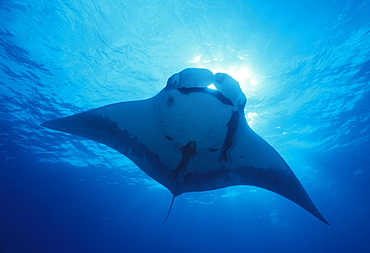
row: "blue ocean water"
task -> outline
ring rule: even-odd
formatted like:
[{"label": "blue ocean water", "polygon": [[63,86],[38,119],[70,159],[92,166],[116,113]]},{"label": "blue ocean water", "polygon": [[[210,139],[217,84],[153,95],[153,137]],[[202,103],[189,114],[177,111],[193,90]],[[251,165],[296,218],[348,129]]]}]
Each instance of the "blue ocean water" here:
[{"label": "blue ocean water", "polygon": [[[370,218],[370,140],[370,1],[243,1],[155,0],[49,1],[31,0],[25,1],[1,0],[0,8],[0,252],[288,252],[369,252]],[[164,222],[172,196],[169,191],[147,176],[126,158],[106,146],[81,138],[47,130],[39,125],[44,121],[80,112],[116,102],[145,99],[153,96],[165,86],[168,77],[187,67],[204,67],[216,72],[226,72],[239,81],[248,99],[246,116],[251,127],[264,138],[284,157],[331,226],[327,226],[295,204],[273,193],[255,187],[240,186],[199,193],[188,193],[177,197],[168,221]]]}]

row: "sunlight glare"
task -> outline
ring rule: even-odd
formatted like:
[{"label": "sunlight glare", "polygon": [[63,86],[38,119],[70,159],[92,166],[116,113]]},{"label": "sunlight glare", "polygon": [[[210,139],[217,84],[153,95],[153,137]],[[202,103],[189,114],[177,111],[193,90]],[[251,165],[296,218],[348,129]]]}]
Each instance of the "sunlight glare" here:
[{"label": "sunlight glare", "polygon": [[236,80],[240,83],[244,83],[249,79],[251,78],[251,73],[250,69],[249,69],[245,67],[240,67],[242,68],[236,69],[231,70],[229,75],[230,75]]},{"label": "sunlight glare", "polygon": [[252,86],[257,86],[259,84],[257,80],[255,78],[251,78],[250,81],[249,81]]},{"label": "sunlight glare", "polygon": [[198,63],[200,60],[202,56],[202,54],[201,54],[197,56],[196,56],[194,60],[190,61],[193,63]]},{"label": "sunlight glare", "polygon": [[213,85],[215,84],[212,84],[207,87],[207,88],[215,90],[217,90],[217,88]]},{"label": "sunlight glare", "polygon": [[250,127],[252,127],[255,121],[255,120],[259,115],[257,113],[253,112],[249,112],[247,113],[246,114],[246,118],[248,123]]}]

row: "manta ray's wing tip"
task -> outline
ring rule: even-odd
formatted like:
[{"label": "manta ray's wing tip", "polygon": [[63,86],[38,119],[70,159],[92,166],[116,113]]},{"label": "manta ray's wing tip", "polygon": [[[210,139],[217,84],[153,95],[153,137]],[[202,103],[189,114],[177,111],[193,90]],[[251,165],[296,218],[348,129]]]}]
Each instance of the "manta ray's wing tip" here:
[{"label": "manta ray's wing tip", "polygon": [[331,226],[329,225],[332,225],[324,218],[322,214],[318,211],[316,214],[313,215],[316,217],[321,221],[327,225]]},{"label": "manta ray's wing tip", "polygon": [[41,123],[40,126],[48,128],[52,128],[53,123],[52,125],[50,122],[54,121],[52,120],[48,121],[46,121]]},{"label": "manta ray's wing tip", "polygon": [[42,122],[40,125],[40,126],[48,128],[48,124],[46,124],[50,121],[44,121],[46,122]]},{"label": "manta ray's wing tip", "polygon": [[60,130],[60,128],[59,130],[58,125],[60,125],[60,121],[61,123],[63,118],[60,119],[56,119],[47,121],[41,123],[40,126],[50,129],[57,130],[61,131]]}]

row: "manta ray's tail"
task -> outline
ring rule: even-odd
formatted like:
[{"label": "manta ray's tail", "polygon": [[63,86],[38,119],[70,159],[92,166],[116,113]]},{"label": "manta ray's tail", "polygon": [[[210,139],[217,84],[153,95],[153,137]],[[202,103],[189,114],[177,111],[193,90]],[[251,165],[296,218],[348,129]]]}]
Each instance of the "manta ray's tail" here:
[{"label": "manta ray's tail", "polygon": [[175,196],[174,194],[170,205],[170,207],[168,213],[164,221],[165,222],[166,222],[170,214],[173,204],[175,197]]}]

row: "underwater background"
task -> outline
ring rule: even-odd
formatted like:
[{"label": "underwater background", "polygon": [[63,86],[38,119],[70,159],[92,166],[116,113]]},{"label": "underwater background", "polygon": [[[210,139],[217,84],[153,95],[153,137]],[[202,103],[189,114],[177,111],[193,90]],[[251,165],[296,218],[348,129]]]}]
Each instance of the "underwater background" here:
[{"label": "underwater background", "polygon": [[[314,1],[176,0],[110,0],[62,1],[30,0],[26,1],[0,0],[0,252],[323,252],[370,252],[370,2],[365,0],[347,1]],[[172,196],[168,190],[150,178],[125,157],[110,148],[92,141],[39,127],[42,122],[117,102],[146,99],[155,95],[164,87],[169,77],[187,67],[201,67],[229,74],[239,81],[248,99],[246,117],[251,127],[277,150],[291,167],[320,211],[332,226],[326,225],[294,203],[274,193],[252,186],[237,186],[206,192],[186,193],[176,198],[169,219],[164,222]]]}]

